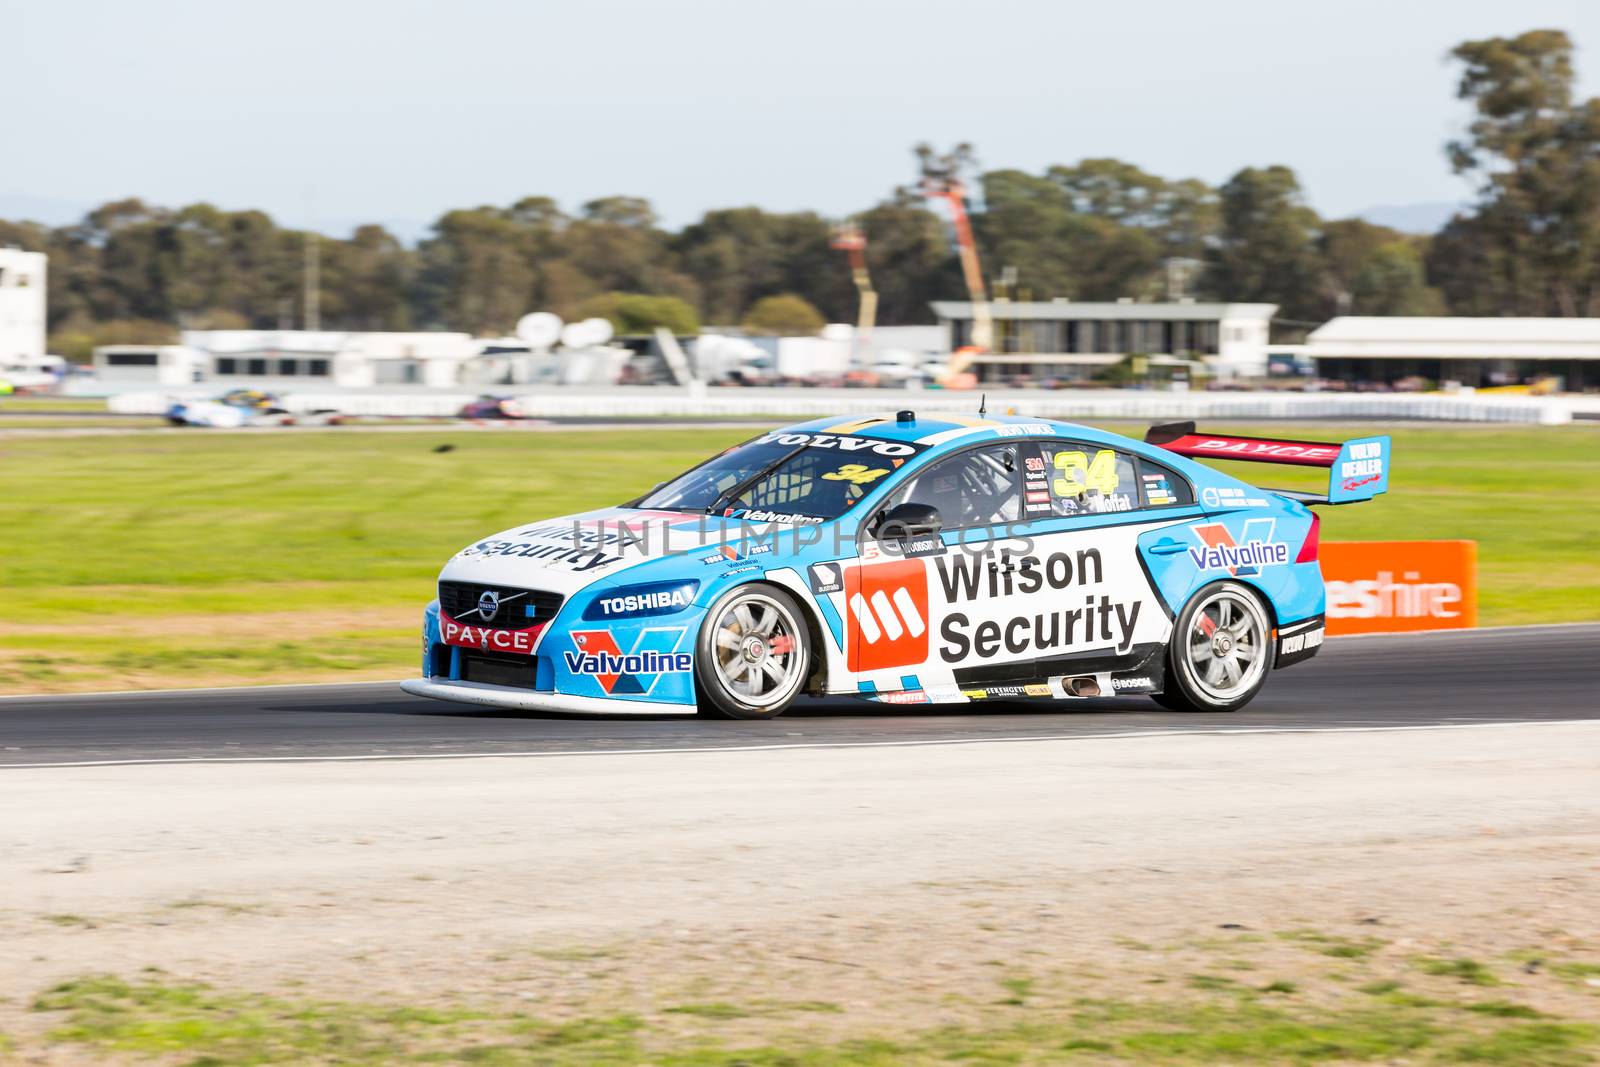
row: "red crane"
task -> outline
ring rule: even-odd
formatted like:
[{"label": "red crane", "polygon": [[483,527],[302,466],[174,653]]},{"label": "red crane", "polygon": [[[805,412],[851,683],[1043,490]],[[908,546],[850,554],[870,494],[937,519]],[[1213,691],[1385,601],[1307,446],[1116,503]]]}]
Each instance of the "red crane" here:
[{"label": "red crane", "polygon": [[972,307],[972,330],[969,344],[956,349],[952,356],[945,384],[949,387],[969,387],[975,383],[967,373],[973,357],[989,349],[993,338],[993,326],[975,240],[968,212],[966,187],[959,174],[960,169],[972,161],[969,146],[961,145],[948,155],[938,156],[925,146],[919,146],[918,155],[921,162],[921,186],[923,194],[930,199],[944,201],[948,206],[955,232],[959,256]]},{"label": "red crane", "polygon": [[865,258],[866,238],[860,228],[852,224],[846,224],[839,227],[830,243],[832,248],[847,251],[854,283],[858,291],[859,301],[858,321],[855,347],[859,363],[870,351],[870,341],[875,322],[877,295],[873,289]]}]

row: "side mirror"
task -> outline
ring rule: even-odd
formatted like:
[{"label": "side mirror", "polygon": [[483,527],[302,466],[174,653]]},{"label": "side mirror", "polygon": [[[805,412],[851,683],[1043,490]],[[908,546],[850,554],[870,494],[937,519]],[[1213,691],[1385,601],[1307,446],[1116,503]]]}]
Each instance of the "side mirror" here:
[{"label": "side mirror", "polygon": [[907,540],[915,538],[937,535],[942,529],[942,519],[938,510],[931,505],[908,501],[891,508],[881,516],[875,534],[880,540]]}]

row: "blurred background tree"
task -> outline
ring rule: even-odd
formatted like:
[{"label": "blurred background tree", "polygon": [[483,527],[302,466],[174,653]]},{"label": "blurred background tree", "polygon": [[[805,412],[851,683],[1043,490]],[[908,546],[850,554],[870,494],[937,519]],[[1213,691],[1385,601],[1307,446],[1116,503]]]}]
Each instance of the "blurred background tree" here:
[{"label": "blurred background tree", "polygon": [[741,324],[747,332],[759,334],[800,336],[817,335],[827,322],[818,309],[801,296],[791,293],[762,297],[751,309]]},{"label": "blurred background tree", "polygon": [[1307,322],[1325,317],[1318,290],[1322,266],[1316,243],[1320,222],[1315,212],[1305,205],[1295,172],[1283,165],[1240,170],[1219,190],[1221,227],[1207,254],[1203,287],[1213,298],[1235,302],[1268,302],[1280,304],[1280,316]]},{"label": "blurred background tree", "polygon": [[609,320],[618,334],[637,334],[652,333],[657,327],[665,328],[677,336],[693,336],[699,332],[700,322],[692,305],[678,297],[616,292],[611,292],[591,297],[576,306],[573,319],[602,318]]},{"label": "blurred background tree", "polygon": [[1352,313],[1371,316],[1394,315],[1412,316],[1445,314],[1445,302],[1439,290],[1427,285],[1423,256],[1414,244],[1404,240],[1396,240],[1379,247],[1366,257],[1352,284]]},{"label": "blurred background tree", "polygon": [[[1535,30],[1510,39],[1498,37],[1462,43],[1451,54],[1464,67],[1456,95],[1472,106],[1474,115],[1465,137],[1447,146],[1452,168],[1476,182],[1478,202],[1475,214],[1454,220],[1447,230],[1447,247],[1433,264],[1451,301],[1482,313],[1567,316],[1600,314],[1600,161],[1600,98],[1575,103],[1572,43],[1560,30]],[[1477,269],[1462,261],[1479,258]]]}]

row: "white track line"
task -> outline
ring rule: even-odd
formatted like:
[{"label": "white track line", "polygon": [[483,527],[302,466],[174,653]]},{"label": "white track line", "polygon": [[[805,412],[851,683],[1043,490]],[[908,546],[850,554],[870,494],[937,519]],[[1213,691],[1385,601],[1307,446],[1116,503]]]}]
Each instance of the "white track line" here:
[{"label": "white track line", "polygon": [[0,772],[21,769],[163,765],[205,765],[212,764],[359,762],[452,759],[611,757],[672,754],[710,754],[807,749],[894,748],[976,744],[1138,739],[1190,736],[1219,736],[1492,729],[1534,726],[1580,725],[1600,728],[1600,719],[1580,719],[1386,726],[1257,727],[1131,731],[1093,734],[950,738],[919,740],[818,742],[783,744],[651,748],[616,750],[418,753],[401,753],[307,756],[133,758],[84,761],[0,764]]},{"label": "white track line", "polygon": [[[225,693],[293,689],[338,689],[398,685],[401,679],[326,683],[312,682],[278,683],[255,686],[227,686],[80,692],[0,695],[0,705],[8,702],[91,699],[118,697]],[[1540,632],[1590,628],[1600,630],[1600,621],[1546,624],[1512,625],[1466,629],[1461,628],[1339,635],[1328,637],[1327,642],[1338,642],[1379,638],[1390,639],[1420,636],[1453,637],[1516,632],[1532,635]],[[835,696],[849,696],[853,694],[835,694]]]}]

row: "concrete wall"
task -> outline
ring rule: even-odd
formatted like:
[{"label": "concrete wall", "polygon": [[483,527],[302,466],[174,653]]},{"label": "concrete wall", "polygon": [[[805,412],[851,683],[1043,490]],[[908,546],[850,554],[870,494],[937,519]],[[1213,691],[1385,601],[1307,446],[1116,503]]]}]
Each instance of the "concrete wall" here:
[{"label": "concrete wall", "polygon": [[[988,392],[988,409],[1075,421],[1122,419],[1141,421],[1259,419],[1437,420],[1538,424],[1570,423],[1583,398],[1487,397],[1432,394],[1318,394],[1267,392],[1171,393],[1105,390]],[[607,389],[547,388],[518,396],[520,407],[532,418],[770,418],[773,422],[900,410],[977,412],[978,394],[890,389],[699,388],[627,387]],[[441,392],[415,387],[409,390],[322,391],[285,394],[285,406],[294,411],[333,409],[356,416],[451,416],[476,395],[468,391]],[[111,397],[110,410],[128,413],[159,413],[173,394],[146,392]],[[193,395],[210,396],[215,390],[198,389]]]}]

